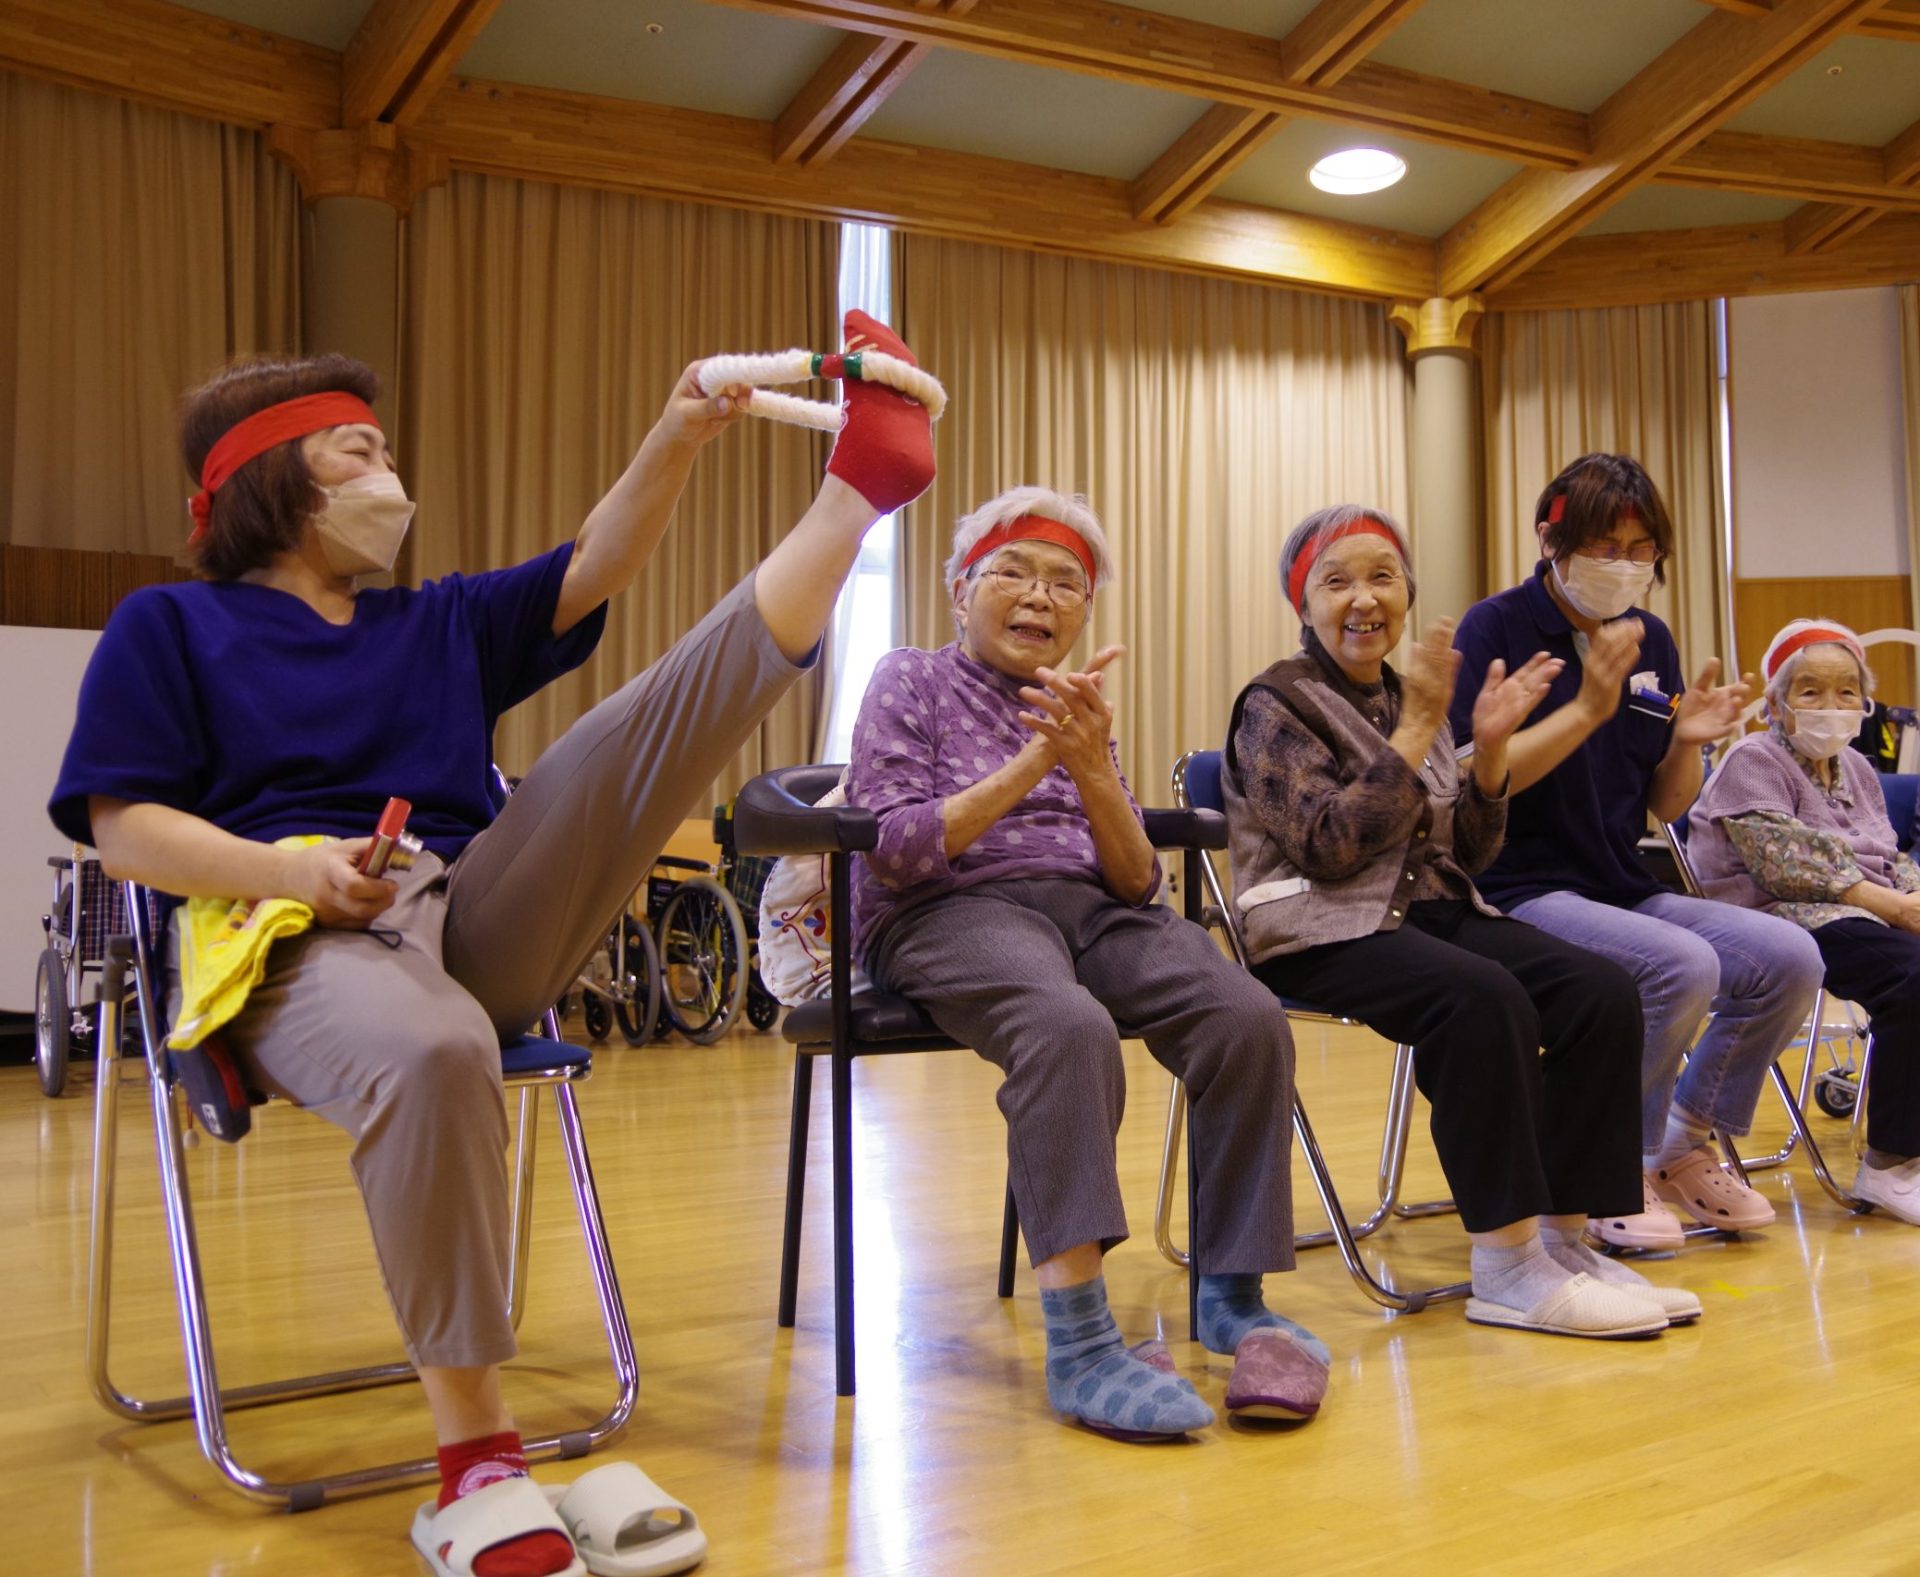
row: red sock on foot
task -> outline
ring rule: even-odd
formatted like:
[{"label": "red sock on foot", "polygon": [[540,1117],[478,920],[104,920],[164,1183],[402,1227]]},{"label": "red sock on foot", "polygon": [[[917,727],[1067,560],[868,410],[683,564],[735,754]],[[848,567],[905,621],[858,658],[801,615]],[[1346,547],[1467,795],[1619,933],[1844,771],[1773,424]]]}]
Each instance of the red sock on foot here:
[{"label": "red sock on foot", "polygon": [[[454,1501],[502,1479],[528,1476],[520,1435],[515,1431],[507,1431],[438,1448],[437,1457],[442,1481],[437,1504],[443,1509]],[[568,1570],[575,1553],[571,1542],[559,1533],[543,1530],[487,1548],[473,1561],[475,1577],[546,1577]]]},{"label": "red sock on foot", "polygon": [[[925,407],[883,384],[850,380],[844,384],[846,419],[826,470],[851,486],[877,510],[887,514],[913,500],[929,486],[935,474],[929,414]],[[918,365],[910,350],[892,329],[855,308],[844,316],[844,334],[850,348],[878,350],[913,365]]]}]

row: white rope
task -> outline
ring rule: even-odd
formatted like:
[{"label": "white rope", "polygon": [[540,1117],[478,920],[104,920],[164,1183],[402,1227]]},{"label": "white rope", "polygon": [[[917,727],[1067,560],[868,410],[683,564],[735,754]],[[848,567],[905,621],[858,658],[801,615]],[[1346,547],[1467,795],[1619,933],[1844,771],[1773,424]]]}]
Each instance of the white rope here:
[{"label": "white rope", "polygon": [[[842,406],[771,392],[761,386],[804,382],[819,374],[816,370],[825,359],[801,348],[783,352],[716,356],[702,363],[697,376],[703,390],[711,396],[730,386],[748,386],[754,391],[747,407],[750,414],[825,431],[838,431],[845,421]],[[941,383],[926,371],[880,351],[849,352],[844,358],[847,378],[883,384],[927,407],[931,420],[940,420],[948,399]]]}]

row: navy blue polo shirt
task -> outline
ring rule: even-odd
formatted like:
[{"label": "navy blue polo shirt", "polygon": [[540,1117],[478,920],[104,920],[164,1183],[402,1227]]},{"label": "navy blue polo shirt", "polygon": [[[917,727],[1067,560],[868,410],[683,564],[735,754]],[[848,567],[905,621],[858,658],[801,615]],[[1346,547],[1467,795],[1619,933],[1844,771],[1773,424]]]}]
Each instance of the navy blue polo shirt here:
[{"label": "navy blue polo shirt", "polygon": [[[1622,704],[1614,716],[1546,777],[1511,799],[1505,843],[1497,860],[1475,880],[1486,899],[1503,909],[1552,891],[1570,891],[1596,901],[1628,907],[1665,890],[1638,856],[1654,775],[1670,744],[1671,722],[1630,705],[1636,688],[1653,683],[1665,697],[1677,697],[1684,687],[1678,649],[1663,621],[1637,608],[1625,616],[1639,619],[1645,628],[1640,655],[1622,686]],[[1584,677],[1573,626],[1546,589],[1544,559],[1529,581],[1474,604],[1459,622],[1454,645],[1464,656],[1449,715],[1461,750],[1471,739],[1473,705],[1492,660],[1503,659],[1509,673],[1543,649],[1566,665],[1522,728],[1532,726],[1576,697]]]},{"label": "navy blue polo shirt", "polygon": [[569,543],[518,566],[469,576],[456,574],[413,588],[361,589],[349,624],[334,626],[293,594],[251,583],[198,581],[138,589],[117,606],[90,660],[80,692],[76,722],[49,808],[54,824],[71,840],[92,843],[88,795],[158,803],[199,816],[239,836],[262,841],[309,832],[351,837],[369,835],[389,796],[412,801],[411,829],[448,862],[494,817],[490,767],[494,727],[502,713],[590,656],[605,625],[604,603],[556,640],[550,628],[573,545]]}]

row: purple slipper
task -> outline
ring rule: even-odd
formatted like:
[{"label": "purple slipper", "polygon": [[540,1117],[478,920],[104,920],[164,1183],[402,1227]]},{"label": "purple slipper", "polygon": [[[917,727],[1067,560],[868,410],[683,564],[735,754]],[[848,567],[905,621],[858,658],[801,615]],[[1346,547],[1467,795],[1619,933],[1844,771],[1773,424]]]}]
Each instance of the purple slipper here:
[{"label": "purple slipper", "polygon": [[1238,1344],[1225,1398],[1226,1409],[1235,1416],[1300,1421],[1316,1416],[1326,1392],[1330,1368],[1292,1340],[1289,1332],[1275,1327],[1261,1327],[1249,1332]]}]

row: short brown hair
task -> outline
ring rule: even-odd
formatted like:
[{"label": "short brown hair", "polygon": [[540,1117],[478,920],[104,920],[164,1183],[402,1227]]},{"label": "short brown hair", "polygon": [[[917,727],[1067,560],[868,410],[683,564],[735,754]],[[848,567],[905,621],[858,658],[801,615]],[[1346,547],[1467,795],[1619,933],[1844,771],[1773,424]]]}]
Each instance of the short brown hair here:
[{"label": "short brown hair", "polygon": [[[1645,525],[1661,556],[1655,567],[1656,581],[1664,585],[1664,562],[1673,550],[1674,533],[1668,512],[1659,491],[1642,465],[1629,455],[1590,452],[1569,463],[1541,494],[1535,512],[1536,525],[1545,527],[1544,545],[1549,556],[1560,558],[1607,536],[1621,516],[1633,514]],[[1564,498],[1560,519],[1552,519],[1554,502]]]},{"label": "short brown hair", "polygon": [[[190,551],[200,573],[215,581],[234,580],[297,545],[304,522],[321,505],[318,491],[296,438],[277,445],[237,468],[213,497],[208,531]],[[326,392],[349,392],[371,405],[379,395],[379,378],[364,362],[336,353],[302,357],[249,356],[232,362],[182,400],[180,427],[183,458],[197,485],[209,452],[224,434],[248,416],[288,400]]]}]

